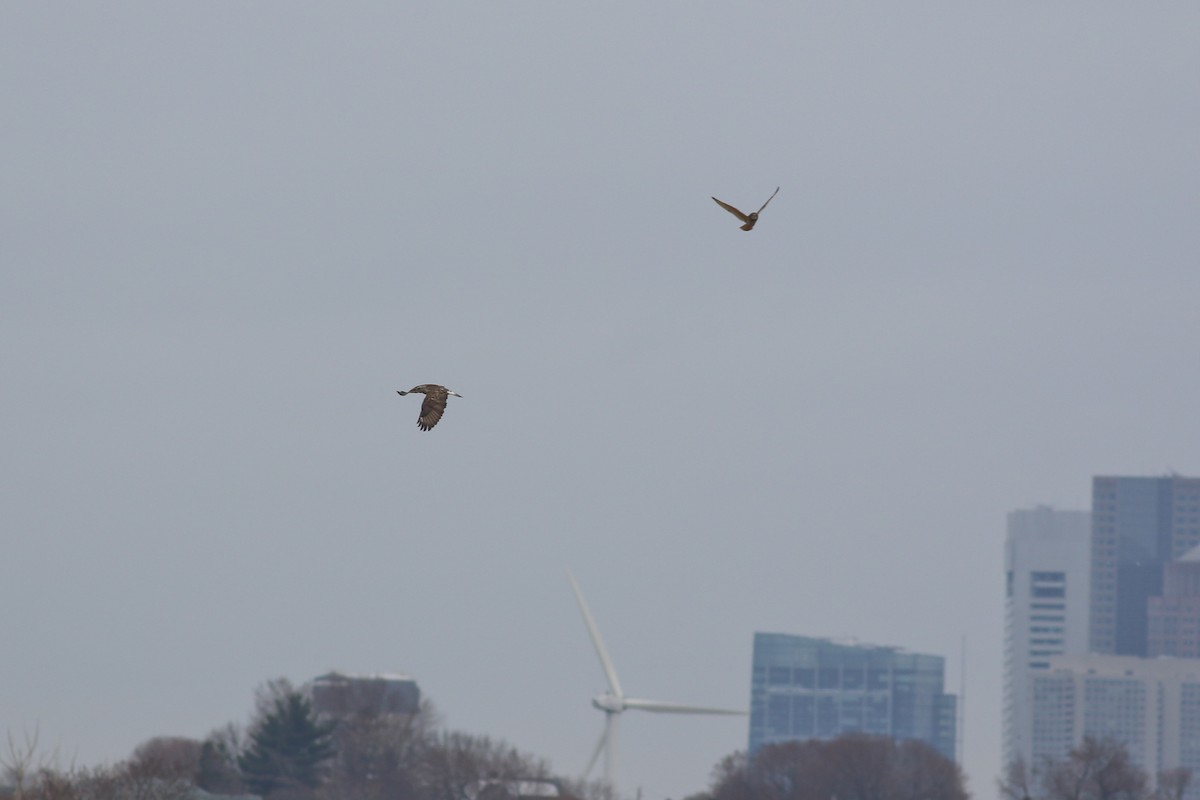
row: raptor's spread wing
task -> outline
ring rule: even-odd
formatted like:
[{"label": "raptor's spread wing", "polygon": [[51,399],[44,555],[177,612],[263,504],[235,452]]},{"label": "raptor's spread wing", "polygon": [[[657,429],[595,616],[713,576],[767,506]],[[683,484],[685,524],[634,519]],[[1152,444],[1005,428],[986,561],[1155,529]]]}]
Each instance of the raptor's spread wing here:
[{"label": "raptor's spread wing", "polygon": [[711,198],[720,206],[743,222],[749,222],[749,217],[736,208],[714,197]]},{"label": "raptor's spread wing", "polygon": [[418,420],[418,426],[424,431],[429,431],[436,425],[443,415],[447,401],[446,393],[428,393],[422,403],[420,416]]},{"label": "raptor's spread wing", "polygon": [[760,208],[757,213],[761,213],[771,201],[774,197],[779,192],[780,188],[778,186],[774,193],[768,199]]}]

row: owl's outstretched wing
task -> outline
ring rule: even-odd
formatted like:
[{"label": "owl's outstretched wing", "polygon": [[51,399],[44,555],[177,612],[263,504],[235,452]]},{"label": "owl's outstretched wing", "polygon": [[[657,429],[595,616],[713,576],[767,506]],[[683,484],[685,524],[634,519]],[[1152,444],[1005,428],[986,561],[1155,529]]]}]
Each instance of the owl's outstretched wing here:
[{"label": "owl's outstretched wing", "polygon": [[778,194],[780,187],[778,187],[775,191],[762,206],[756,213],[761,213],[771,201],[774,197],[774,196]]},{"label": "owl's outstretched wing", "polygon": [[749,218],[748,216],[736,208],[714,197],[711,198],[720,206],[743,222],[748,222]]}]

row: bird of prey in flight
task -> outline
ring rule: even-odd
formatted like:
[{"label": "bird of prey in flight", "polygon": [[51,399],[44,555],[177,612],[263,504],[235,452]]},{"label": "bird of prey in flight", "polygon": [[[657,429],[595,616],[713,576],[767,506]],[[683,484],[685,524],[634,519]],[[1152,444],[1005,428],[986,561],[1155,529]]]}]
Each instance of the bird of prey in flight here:
[{"label": "bird of prey in flight", "polygon": [[714,197],[711,198],[720,206],[732,214],[744,223],[741,227],[741,230],[746,231],[752,230],[758,220],[759,215],[779,191],[779,186],[775,191],[762,206],[758,210],[749,214],[745,214],[736,208]]},{"label": "bird of prey in flight", "polygon": [[412,393],[420,393],[425,395],[421,408],[417,424],[422,431],[429,431],[439,422],[445,410],[449,395],[461,397],[461,395],[440,385],[432,384],[423,384],[406,391],[397,390],[398,394],[402,396]]}]

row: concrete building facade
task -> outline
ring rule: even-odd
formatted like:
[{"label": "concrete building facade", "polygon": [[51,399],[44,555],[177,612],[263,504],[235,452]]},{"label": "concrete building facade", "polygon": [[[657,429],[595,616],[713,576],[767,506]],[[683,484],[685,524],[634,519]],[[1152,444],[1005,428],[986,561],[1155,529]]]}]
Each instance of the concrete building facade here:
[{"label": "concrete building facade", "polygon": [[1008,515],[1005,548],[1006,575],[1003,726],[1003,764],[1020,755],[1029,763],[1033,753],[1029,675],[1049,668],[1049,659],[1055,655],[1087,653],[1089,631],[1091,515],[1086,511],[1063,511],[1040,505],[1032,509],[1011,511]]},{"label": "concrete building facade", "polygon": [[[1029,690],[1031,695],[1033,756],[1030,763],[1036,766],[1046,759],[1061,760],[1086,737],[1115,739],[1125,744],[1133,761],[1145,770],[1152,781],[1163,770],[1183,766],[1200,774],[1200,660],[1093,655],[1052,656],[1049,668],[1031,675]],[[1193,785],[1187,796],[1191,800],[1200,799],[1200,786]]]}]

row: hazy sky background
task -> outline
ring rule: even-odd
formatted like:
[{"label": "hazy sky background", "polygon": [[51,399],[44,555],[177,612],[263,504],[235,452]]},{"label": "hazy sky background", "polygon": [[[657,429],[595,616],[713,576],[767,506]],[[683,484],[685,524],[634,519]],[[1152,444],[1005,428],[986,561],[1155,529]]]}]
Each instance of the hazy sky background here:
[{"label": "hazy sky background", "polygon": [[[753,631],[844,636],[946,656],[949,688],[958,692],[961,637],[968,635],[965,767],[977,796],[991,797],[1000,759],[1004,514],[1037,503],[1087,509],[1092,474],[1200,474],[1200,314],[1200,6],[1184,3],[534,3],[289,3],[6,3],[0,6],[0,524],[0,729],[32,730],[83,765],[119,759],[152,735],[198,736],[250,714],[254,686],[279,675],[299,683],[330,669],[409,672],[454,729],[501,737],[572,775],[582,768],[603,726],[589,699],[605,685],[563,570],[577,574],[629,694],[674,702],[748,707]],[[701,790],[719,758],[746,745],[747,720],[629,714],[622,725],[621,786],[650,800]],[[430,381],[462,392],[430,434],[415,427],[420,399],[394,393]],[[783,188],[750,234],[708,197],[755,209],[778,184]]]}]

